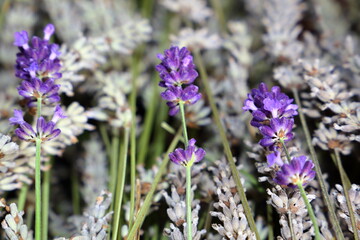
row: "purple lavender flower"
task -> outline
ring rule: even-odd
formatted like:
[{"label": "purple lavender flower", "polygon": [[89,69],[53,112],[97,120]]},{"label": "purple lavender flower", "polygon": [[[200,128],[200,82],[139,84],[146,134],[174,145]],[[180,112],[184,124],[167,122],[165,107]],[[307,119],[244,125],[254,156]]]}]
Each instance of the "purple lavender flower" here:
[{"label": "purple lavender flower", "polygon": [[271,153],[266,156],[269,167],[274,166],[272,165],[277,164],[278,166],[282,166],[284,163],[281,157],[281,153],[280,151],[276,151],[272,153]]},{"label": "purple lavender flower", "polygon": [[154,68],[159,72],[161,80],[159,86],[163,87],[176,86],[180,86],[183,84],[190,84],[194,82],[198,75],[197,71],[195,70],[195,66],[193,62],[193,58],[190,54],[190,51],[185,47],[180,49],[176,46],[171,47],[171,48],[164,51],[164,54],[158,54],[157,56],[162,62]]},{"label": "purple lavender flower", "polygon": [[272,87],[271,91],[269,91],[265,83],[261,83],[258,89],[253,89],[246,100],[245,99],[243,110],[252,112],[253,118],[250,125],[257,127],[263,126],[269,124],[270,119],[275,118],[291,118],[297,114],[297,110],[298,106],[295,104],[290,104],[294,101],[285,94],[281,92],[279,87],[277,86]]},{"label": "purple lavender flower", "polygon": [[58,57],[60,54],[58,45],[54,44],[50,44],[48,41],[55,30],[54,26],[52,24],[48,24],[44,30],[44,39],[40,39],[39,37],[33,37],[31,41],[31,46],[29,46],[28,41],[29,40],[28,35],[26,31],[16,32],[14,35],[15,40],[14,45],[19,47],[20,52],[17,54],[17,58],[15,68],[16,72],[15,75],[24,80],[29,81],[36,76],[42,80],[50,79],[55,80],[61,77],[61,73],[59,72],[61,67],[60,61]]},{"label": "purple lavender flower", "polygon": [[41,98],[43,103],[48,104],[54,103],[60,101],[60,97],[58,93],[59,89],[60,89],[60,85],[56,85],[52,79],[50,79],[43,81],[38,78],[33,78],[28,81],[23,81],[19,87],[17,88],[18,90],[19,95],[23,96],[24,97],[28,100],[28,105],[33,107],[33,103],[37,101],[38,98]]},{"label": "purple lavender flower", "polygon": [[314,166],[313,162],[305,156],[301,156],[297,157],[294,157],[289,164],[284,164],[281,168],[276,174],[274,180],[277,184],[281,185],[285,185],[294,188],[299,184],[303,185],[304,186],[314,179],[315,175],[316,174],[314,170],[312,170]]},{"label": "purple lavender flower", "polygon": [[173,152],[169,154],[169,156],[170,160],[176,164],[186,166],[190,165],[190,166],[194,163],[201,161],[204,157],[206,153],[202,148],[198,148],[194,146],[196,141],[195,139],[191,139],[190,138],[188,147],[184,150],[180,148],[178,148]]},{"label": "purple lavender flower", "polygon": [[161,93],[161,97],[165,100],[168,101],[167,104],[168,105],[170,109],[169,111],[169,115],[172,116],[176,115],[179,111],[179,102],[183,102],[185,104],[193,104],[197,102],[201,97],[202,96],[198,91],[198,87],[194,85],[190,85],[185,88],[183,90],[181,86],[171,86],[165,91]]},{"label": "purple lavender flower", "polygon": [[34,142],[37,139],[41,139],[41,141],[48,141],[56,137],[61,133],[60,129],[55,129],[56,122],[61,118],[66,118],[60,106],[56,106],[54,114],[52,120],[47,122],[43,117],[39,117],[37,121],[36,128],[36,132],[31,125],[26,122],[23,117],[23,111],[14,109],[14,117],[9,119],[10,123],[14,125],[19,125],[19,128],[15,129],[15,133],[21,140]]},{"label": "purple lavender flower", "polygon": [[292,132],[294,121],[292,118],[288,119],[289,118],[275,118],[270,120],[270,126],[261,126],[259,129],[264,138],[259,141],[259,144],[263,146],[264,147],[269,147],[269,149],[273,151],[277,149],[279,147],[281,147],[280,141],[282,141],[287,142],[293,139],[294,135]]}]

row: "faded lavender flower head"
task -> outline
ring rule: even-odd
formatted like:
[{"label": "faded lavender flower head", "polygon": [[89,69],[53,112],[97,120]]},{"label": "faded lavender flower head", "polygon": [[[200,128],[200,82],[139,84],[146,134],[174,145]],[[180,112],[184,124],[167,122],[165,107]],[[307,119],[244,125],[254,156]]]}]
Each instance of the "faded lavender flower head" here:
[{"label": "faded lavender flower head", "polygon": [[[159,82],[159,86],[167,88],[164,92],[161,93],[161,97],[165,100],[168,101],[167,104],[170,108],[169,115],[173,116],[177,114],[179,110],[179,103],[181,102],[184,104],[193,104],[197,102],[201,97],[201,95],[198,91],[198,87],[192,84],[198,75],[193,62],[193,58],[190,54],[190,51],[185,47],[180,49],[176,46],[171,47],[171,48],[164,51],[164,54],[158,54],[158,58],[163,62],[157,65],[155,69],[159,72],[160,78],[163,79]],[[187,87],[183,88],[183,85],[188,85]]]},{"label": "faded lavender flower head", "polygon": [[275,182],[280,185],[286,185],[290,187],[294,188],[299,184],[303,185],[304,186],[314,179],[316,172],[313,170],[314,166],[313,162],[305,156],[300,156],[298,157],[294,157],[289,164],[286,164],[282,165],[281,170],[276,173],[276,177],[274,179]]},{"label": "faded lavender flower head", "polygon": [[175,151],[169,154],[169,157],[172,162],[176,164],[186,166],[190,166],[194,164],[192,163],[200,162],[204,157],[206,153],[202,148],[197,148],[195,145],[196,140],[195,139],[191,139],[190,138],[188,147],[185,150],[180,148],[175,149]]}]

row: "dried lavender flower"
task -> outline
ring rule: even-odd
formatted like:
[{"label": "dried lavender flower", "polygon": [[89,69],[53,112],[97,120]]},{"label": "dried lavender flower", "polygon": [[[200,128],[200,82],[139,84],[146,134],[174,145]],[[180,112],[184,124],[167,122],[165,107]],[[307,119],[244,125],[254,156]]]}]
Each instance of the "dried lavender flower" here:
[{"label": "dried lavender flower", "polygon": [[8,168],[16,166],[15,165],[14,158],[18,155],[19,147],[16,143],[12,142],[10,137],[6,135],[4,135],[0,133],[0,172],[5,173],[7,172]]}]

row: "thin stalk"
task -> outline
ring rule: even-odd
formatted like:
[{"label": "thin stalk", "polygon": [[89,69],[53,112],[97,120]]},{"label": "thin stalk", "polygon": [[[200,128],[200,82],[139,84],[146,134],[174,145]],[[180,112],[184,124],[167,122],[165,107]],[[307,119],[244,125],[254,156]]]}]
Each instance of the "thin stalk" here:
[{"label": "thin stalk", "polygon": [[344,236],[340,226],[340,224],[337,218],[326,187],[322,176],[323,176],[317,156],[314,148],[312,144],[310,132],[303,112],[299,96],[298,90],[294,88],[295,89],[292,89],[294,95],[295,101],[298,106],[298,110],[302,127],[305,134],[307,144],[311,154],[313,162],[315,166],[317,180],[318,180],[319,184],[325,204],[328,209],[329,213],[330,221],[335,231],[336,238],[340,240],[344,240]]},{"label": "thin stalk", "polygon": [[215,10],[216,17],[219,24],[219,28],[222,34],[225,34],[226,32],[226,24],[225,17],[222,6],[221,5],[223,1],[219,0],[211,0],[211,4]]},{"label": "thin stalk", "polygon": [[319,229],[315,215],[311,205],[308,200],[306,193],[303,186],[301,182],[297,184],[297,185],[300,191],[302,197],[306,205],[310,218],[312,222],[315,233],[315,238],[316,240],[320,240],[321,238],[320,232]]},{"label": "thin stalk", "polygon": [[118,235],[120,228],[120,219],[124,189],[125,184],[126,166],[126,161],[128,153],[128,149],[130,133],[130,129],[129,128],[125,128],[124,139],[124,147],[122,152],[119,157],[119,162],[117,171],[118,171],[116,186],[116,190],[115,194],[116,198],[115,203],[114,222],[113,227],[114,225],[112,239],[116,240],[117,238],[118,240]]},{"label": "thin stalk", "polygon": [[272,210],[272,206],[268,204],[266,205],[267,209],[267,218],[268,234],[268,240],[274,240],[274,231],[273,227],[274,227],[273,223]]},{"label": "thin stalk", "polygon": [[24,207],[26,202],[27,194],[29,187],[27,184],[24,184],[21,189],[20,192],[18,199],[18,210],[20,211],[24,210]]},{"label": "thin stalk", "polygon": [[36,147],[35,168],[35,192],[36,196],[35,213],[35,239],[37,240],[41,240],[41,168],[40,170],[41,162],[41,139],[37,138],[36,139]]},{"label": "thin stalk", "polygon": [[338,149],[335,149],[335,156],[338,167],[340,174],[341,179],[343,187],[343,191],[346,199],[346,203],[348,208],[348,211],[350,216],[351,224],[353,229],[354,237],[355,240],[359,240],[359,238],[357,229],[358,229],[355,218],[354,213],[352,206],[350,197],[348,191],[349,190],[351,186],[346,186],[346,180],[344,168],[343,168],[340,156]]},{"label": "thin stalk", "polygon": [[218,129],[220,134],[226,156],[228,162],[240,197],[240,199],[243,205],[244,211],[248,221],[251,231],[255,233],[257,240],[259,240],[260,236],[256,227],[256,225],[249,206],[243,186],[241,182],[239,173],[234,162],[229,143],[227,139],[226,134],[221,122],[219,113],[214,100],[212,92],[210,86],[208,82],[208,78],[203,62],[202,62],[200,54],[198,50],[195,50],[195,59],[199,68],[201,77],[210,105],[213,114],[213,118]]},{"label": "thin stalk", "polygon": [[107,131],[106,126],[105,124],[101,124],[99,128],[101,137],[104,143],[106,151],[107,154],[109,159],[111,158],[111,145],[109,137]]},{"label": "thin stalk", "polygon": [[[161,125],[159,124],[155,126],[154,132],[156,133],[155,136],[154,142],[152,145],[153,153],[151,159],[152,160],[153,160],[158,156],[163,153],[166,134],[166,132],[162,130]],[[165,122],[168,118],[168,108],[164,102],[160,101],[158,105],[159,109],[158,110],[157,118],[155,122],[158,123]]]},{"label": "thin stalk", "polygon": [[133,57],[132,88],[130,98],[130,104],[132,115],[131,127],[130,131],[131,137],[130,135],[131,140],[130,158],[130,183],[131,187],[130,194],[130,207],[129,226],[129,230],[131,227],[134,219],[135,201],[136,179],[136,108],[137,86],[137,79],[139,75],[139,57],[135,56]]},{"label": "thin stalk", "polygon": [[186,166],[186,207],[187,211],[186,215],[187,219],[187,225],[186,223],[187,229],[187,238],[188,240],[192,240],[192,220],[191,197],[192,192],[191,189],[191,166]]},{"label": "thin stalk", "polygon": [[[162,122],[161,125],[161,127],[169,133],[173,135],[177,134],[176,133],[175,129],[166,122]],[[179,141],[185,144],[185,141],[183,137],[181,136]]]},{"label": "thin stalk", "polygon": [[[344,182],[342,182],[344,188],[345,187],[346,189],[350,189],[351,187],[351,181],[350,181],[348,176],[345,171],[343,171],[344,177]],[[331,157],[336,167],[339,171],[340,173],[340,168],[339,168],[335,154],[335,152],[333,152],[332,154],[331,152]]]},{"label": "thin stalk", "polygon": [[287,163],[290,163],[291,162],[291,158],[286,146],[284,140],[281,139],[280,142],[282,145],[286,155],[287,161]]},{"label": "thin stalk", "polygon": [[185,147],[189,146],[188,145],[188,137],[186,123],[184,107],[184,103],[181,101],[180,100],[179,104],[181,115],[182,122],[183,136],[185,140]]},{"label": "thin stalk", "polygon": [[292,240],[296,240],[295,234],[294,232],[292,219],[290,210],[288,213],[288,219],[290,230],[291,238]]},{"label": "thin stalk", "polygon": [[175,136],[166,152],[165,156],[160,165],[159,170],[154,179],[154,181],[151,186],[150,190],[147,195],[142,206],[137,215],[137,217],[132,227],[129,232],[127,239],[133,239],[140,228],[152,203],[152,199],[158,184],[160,180],[166,169],[169,159],[168,154],[173,151],[178,143],[179,140],[181,135],[181,127]]},{"label": "thin stalk", "polygon": [[118,157],[119,145],[119,138],[118,133],[113,133],[111,150],[110,167],[110,178],[109,187],[111,194],[112,192],[115,198],[114,192],[115,194],[115,188],[116,178],[117,174],[116,173],[118,161],[117,162]]},{"label": "thin stalk", "polygon": [[159,95],[157,87],[157,82],[153,80],[153,89],[152,93],[151,102],[148,106],[145,117],[143,131],[140,137],[139,144],[138,152],[138,156],[137,161],[138,159],[138,164],[143,164],[144,162],[145,156],[147,155],[148,151],[149,141],[151,134],[151,130],[153,129],[153,125],[155,116],[155,108],[156,108],[159,97]]},{"label": "thin stalk", "polygon": [[75,167],[73,165],[72,169],[71,180],[72,201],[73,210],[74,214],[80,214],[80,192],[79,188],[78,175]]},{"label": "thin stalk", "polygon": [[48,215],[49,210],[50,190],[50,185],[51,173],[52,167],[51,169],[52,162],[52,158],[51,158],[48,170],[44,172],[42,188],[42,235],[42,240],[47,240],[48,238]]}]

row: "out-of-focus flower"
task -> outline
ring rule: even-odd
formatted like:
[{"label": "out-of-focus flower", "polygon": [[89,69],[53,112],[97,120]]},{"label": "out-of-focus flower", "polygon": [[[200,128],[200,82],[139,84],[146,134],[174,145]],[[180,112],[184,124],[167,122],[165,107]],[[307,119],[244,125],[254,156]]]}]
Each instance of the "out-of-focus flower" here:
[{"label": "out-of-focus flower", "polygon": [[197,71],[195,69],[195,65],[193,62],[193,58],[190,53],[188,49],[184,47],[180,49],[176,45],[164,51],[164,54],[158,54],[157,56],[162,62],[154,68],[159,72],[160,78],[163,80],[159,82],[159,86],[164,87],[176,86],[180,86],[183,84],[192,84],[198,75]]},{"label": "out-of-focus flower", "polygon": [[207,6],[206,1],[202,0],[161,0],[161,4],[171,11],[178,13],[183,16],[195,22],[200,23],[204,22],[207,18],[211,16],[212,12],[212,10],[208,7]]},{"label": "out-of-focus flower", "polygon": [[0,132],[0,172],[1,172],[5,173],[9,167],[14,167],[15,165],[14,159],[17,155],[18,153],[19,147],[16,143],[12,142],[10,137],[2,134]]},{"label": "out-of-focus flower", "polygon": [[192,50],[197,49],[197,50],[212,49],[217,49],[221,47],[222,43],[222,41],[220,37],[215,33],[210,33],[208,28],[204,28],[197,30],[196,30],[189,28],[184,28],[177,34],[179,35],[170,35],[170,39],[173,45],[182,46],[184,46]]},{"label": "out-of-focus flower", "polygon": [[300,157],[296,157],[292,158],[290,163],[282,165],[281,170],[276,173],[276,178],[275,176],[274,180],[277,184],[284,185],[294,188],[299,184],[303,185],[304,186],[314,179],[316,173],[313,169],[314,165],[312,161],[305,156],[298,156]]},{"label": "out-of-focus flower", "polygon": [[169,154],[169,157],[172,162],[176,164],[186,166],[190,166],[194,164],[192,163],[200,162],[204,157],[206,153],[202,148],[198,148],[194,146],[196,141],[195,139],[191,139],[190,138],[188,147],[184,150],[185,149],[178,148],[173,152]]},{"label": "out-of-focus flower", "polygon": [[260,140],[259,144],[263,146],[264,147],[269,147],[270,150],[274,150],[278,148],[281,148],[281,141],[287,142],[293,139],[294,135],[292,132],[294,121],[291,117],[291,119],[285,118],[274,118],[270,120],[270,125],[268,126],[261,126],[259,129],[262,135],[263,135],[263,139]]}]

